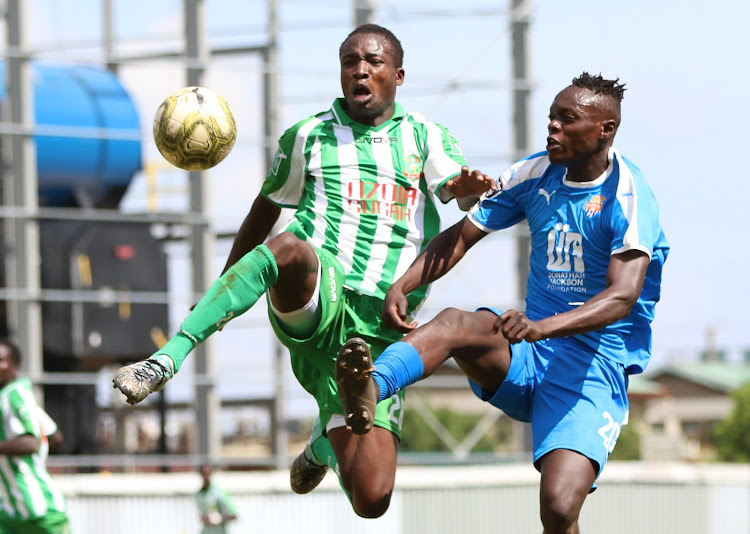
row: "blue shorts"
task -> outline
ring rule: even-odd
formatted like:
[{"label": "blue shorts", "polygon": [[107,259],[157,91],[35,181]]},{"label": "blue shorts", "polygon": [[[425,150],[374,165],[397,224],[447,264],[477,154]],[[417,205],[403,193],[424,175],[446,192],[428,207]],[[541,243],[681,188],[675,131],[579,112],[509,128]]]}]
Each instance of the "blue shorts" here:
[{"label": "blue shorts", "polygon": [[579,452],[597,463],[599,476],[620,434],[621,427],[628,422],[627,376],[622,365],[599,355],[589,347],[572,337],[542,340],[534,343],[523,342],[511,345],[512,355],[508,375],[496,392],[487,392],[470,380],[471,388],[478,397],[501,409],[512,418],[532,424],[534,464],[538,468],[538,460],[547,453],[557,449],[567,449]]}]

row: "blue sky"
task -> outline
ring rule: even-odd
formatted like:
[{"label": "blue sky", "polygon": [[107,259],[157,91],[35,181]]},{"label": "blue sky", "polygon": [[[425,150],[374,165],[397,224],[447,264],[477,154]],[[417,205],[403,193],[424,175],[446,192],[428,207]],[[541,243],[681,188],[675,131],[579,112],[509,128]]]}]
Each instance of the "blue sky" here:
[{"label": "blue sky", "polygon": [[[706,343],[707,330],[714,329],[717,343],[737,359],[750,345],[750,330],[745,312],[750,289],[745,229],[750,227],[750,183],[742,169],[744,99],[750,96],[746,53],[750,48],[750,3],[735,1],[709,3],[635,0],[624,2],[534,0],[530,33],[530,68],[533,82],[532,151],[545,147],[547,109],[556,93],[584,70],[622,79],[628,87],[623,104],[623,120],[615,145],[641,168],[660,202],[662,223],[673,248],[665,268],[662,302],[656,308],[653,367],[694,356]],[[471,164],[496,177],[509,163],[510,142],[509,48],[507,2],[470,0],[460,3],[431,0],[376,1],[376,21],[392,29],[404,44],[406,79],[398,98],[405,106],[449,127],[456,134]],[[339,93],[337,50],[352,24],[350,0],[281,0],[281,129],[328,106]],[[236,230],[257,192],[264,172],[260,159],[260,62],[250,56],[214,61],[204,84],[224,94],[236,112],[241,131],[234,152],[210,174],[215,228],[219,230]],[[470,308],[481,304],[512,305],[515,277],[512,233],[486,238],[455,271],[436,284],[422,319],[449,305]],[[33,0],[30,30],[34,42],[56,51],[48,57],[68,61],[96,61],[101,57],[95,48],[70,45],[100,38],[100,13],[91,0]],[[178,42],[181,0],[115,2],[120,47],[126,51],[170,48]],[[183,73],[174,63],[124,66],[121,79],[143,114],[145,160],[161,161],[150,139],[150,123],[161,98],[184,85]],[[214,45],[263,43],[265,9],[261,1],[206,0],[210,41]],[[232,352],[237,340],[250,336],[271,343],[261,304],[216,339],[221,352]],[[166,171],[160,174],[161,209],[181,209],[184,205],[184,175]],[[243,359],[239,370],[263,381],[268,369],[267,360]],[[144,187],[139,177],[126,201],[127,209],[144,209]],[[179,321],[190,298],[185,287],[173,287],[177,304],[173,320]],[[172,269],[175,280],[184,279],[186,264],[177,250]],[[216,272],[222,267],[228,243],[217,243]],[[223,388],[242,388],[247,382],[229,378]],[[456,210],[444,210],[446,225],[461,216]],[[487,302],[489,286],[493,288],[492,302]]]}]

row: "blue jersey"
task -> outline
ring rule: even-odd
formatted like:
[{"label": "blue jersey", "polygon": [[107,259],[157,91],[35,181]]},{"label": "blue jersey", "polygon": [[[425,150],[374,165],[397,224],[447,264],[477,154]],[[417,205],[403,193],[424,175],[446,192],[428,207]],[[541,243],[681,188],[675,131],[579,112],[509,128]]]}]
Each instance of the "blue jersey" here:
[{"label": "blue jersey", "polygon": [[500,190],[490,195],[472,209],[468,217],[483,231],[490,232],[509,227],[524,219],[528,221],[531,238],[530,272],[527,284],[526,315],[532,320],[538,320],[573,309],[605,289],[608,266],[611,255],[639,249],[650,256],[651,260],[640,297],[627,317],[599,330],[574,336],[600,354],[624,365],[630,374],[641,373],[645,368],[651,355],[651,327],[655,303],[659,300],[662,269],[669,247],[659,222],[657,201],[638,168],[612,148],[609,154],[609,165],[604,174],[594,181],[581,183],[566,180],[566,167],[550,163],[546,152],[535,154],[516,163],[500,177]]}]

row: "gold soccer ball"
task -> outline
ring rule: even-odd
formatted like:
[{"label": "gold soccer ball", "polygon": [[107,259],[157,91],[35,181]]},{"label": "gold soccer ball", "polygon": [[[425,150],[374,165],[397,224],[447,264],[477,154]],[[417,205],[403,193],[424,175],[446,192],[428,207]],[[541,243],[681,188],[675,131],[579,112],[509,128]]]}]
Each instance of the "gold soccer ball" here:
[{"label": "gold soccer ball", "polygon": [[221,95],[204,87],[193,86],[181,89],[165,99],[159,107],[154,117],[153,128],[154,141],[160,153],[171,164],[184,170],[199,171],[212,168],[225,159],[234,146],[237,131],[235,118],[228,104]]}]

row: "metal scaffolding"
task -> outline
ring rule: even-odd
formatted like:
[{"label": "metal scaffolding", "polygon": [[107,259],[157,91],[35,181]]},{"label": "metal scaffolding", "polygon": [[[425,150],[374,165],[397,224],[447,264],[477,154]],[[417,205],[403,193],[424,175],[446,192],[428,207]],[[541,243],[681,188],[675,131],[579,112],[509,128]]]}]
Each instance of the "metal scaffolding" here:
[{"label": "metal scaffolding", "polygon": [[[90,138],[129,139],[133,134],[113,129],[44,127],[34,124],[31,67],[34,54],[28,47],[29,4],[23,0],[7,0],[5,4],[6,46],[5,50],[7,95],[3,104],[0,131],[2,138],[3,179],[0,218],[4,222],[6,288],[0,288],[0,300],[7,302],[9,336],[18,342],[24,351],[23,371],[36,386],[55,384],[96,385],[97,374],[87,372],[65,373],[44,371],[41,308],[43,302],[99,302],[103,297],[99,291],[52,289],[42,287],[40,269],[39,222],[43,220],[69,221],[74,220],[161,224],[187,228],[187,243],[190,251],[191,289],[194,295],[203,294],[212,281],[210,264],[215,240],[208,218],[209,187],[203,172],[189,172],[189,211],[183,214],[169,213],[125,214],[114,210],[40,207],[37,196],[38,187],[34,136],[42,134]],[[205,25],[205,0],[182,0],[184,23],[181,48],[151,54],[121,55],[118,48],[113,0],[101,0],[103,65],[114,74],[123,66],[167,59],[183,66],[186,85],[203,85],[206,70],[213,57],[236,55],[258,55],[263,60],[262,99],[262,124],[265,168],[270,168],[279,131],[279,0],[266,0],[266,41],[260,45],[210,48]],[[142,465],[196,464],[205,459],[218,460],[221,446],[218,416],[221,404],[216,391],[216,372],[211,340],[196,348],[191,358],[195,361],[194,409],[196,414],[195,449],[189,458],[143,458]],[[510,0],[512,59],[513,159],[526,155],[529,144],[529,109],[532,85],[529,78],[527,42],[532,0]],[[277,343],[274,358],[274,396],[259,403],[270,412],[272,456],[264,461],[269,466],[284,468],[289,462],[285,398],[287,389],[282,375],[287,356],[282,346]],[[518,270],[517,302],[523,302],[528,259],[529,235],[520,231],[517,236]],[[59,459],[59,465],[132,465],[132,457],[110,455],[105,458],[85,457]],[[375,20],[376,0],[352,0],[354,26]],[[134,302],[167,304],[169,295],[165,292],[129,292],[127,298]],[[467,447],[466,442],[456,445],[456,455],[465,456]],[[123,298],[117,290],[106,298]]]},{"label": "metal scaffolding", "polygon": [[[129,223],[141,222],[187,226],[192,270],[192,292],[197,295],[202,294],[211,282],[210,269],[214,239],[207,215],[208,185],[203,172],[189,172],[190,210],[185,214],[162,214],[132,215],[110,210],[70,208],[40,208],[37,197],[38,185],[34,136],[42,134],[90,138],[130,138],[123,132],[93,128],[41,128],[34,124],[31,73],[32,52],[28,49],[26,28],[29,22],[28,3],[23,0],[8,0],[5,13],[7,39],[5,52],[7,97],[4,102],[0,133],[3,137],[3,205],[0,211],[5,230],[5,263],[6,287],[0,290],[0,296],[8,305],[8,335],[24,349],[23,371],[37,387],[52,384],[96,384],[96,373],[45,373],[43,363],[41,305],[44,301],[97,302],[103,298],[99,291],[53,290],[41,288],[40,274],[39,221],[43,219],[101,221]],[[202,85],[205,68],[213,56],[244,54],[260,54],[264,61],[264,127],[267,141],[276,136],[278,88],[277,43],[278,42],[277,0],[268,0],[269,42],[261,46],[239,46],[210,49],[207,43],[204,0],[183,0],[184,49],[171,52],[124,57],[117,53],[113,0],[102,0],[104,64],[115,74],[122,65],[164,59],[180,60],[185,66],[186,85]],[[214,459],[218,457],[221,437],[218,431],[219,400],[215,390],[215,373],[211,343],[207,342],[195,349],[196,457]],[[282,411],[280,402],[271,404],[277,433],[283,439],[276,439],[273,446],[277,463],[286,464],[285,441],[283,437]],[[127,293],[130,302],[167,303],[168,294],[155,292]],[[118,300],[125,297],[115,290],[105,298]],[[273,155],[266,149],[266,163],[270,164]],[[118,459],[110,457],[106,460],[110,465]],[[279,389],[283,391],[282,380],[278,376]]]}]

